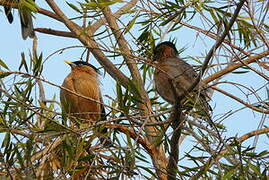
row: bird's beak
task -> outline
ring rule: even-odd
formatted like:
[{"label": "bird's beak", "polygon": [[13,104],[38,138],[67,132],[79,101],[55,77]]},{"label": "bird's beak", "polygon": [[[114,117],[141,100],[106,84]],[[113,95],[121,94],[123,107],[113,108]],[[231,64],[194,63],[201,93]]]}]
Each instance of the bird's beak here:
[{"label": "bird's beak", "polygon": [[71,61],[65,60],[64,62],[71,66],[73,66],[75,64]]}]

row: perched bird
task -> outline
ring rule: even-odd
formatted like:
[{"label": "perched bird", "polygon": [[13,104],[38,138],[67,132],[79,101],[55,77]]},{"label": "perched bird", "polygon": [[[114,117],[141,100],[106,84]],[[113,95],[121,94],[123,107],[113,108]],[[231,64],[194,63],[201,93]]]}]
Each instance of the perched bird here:
[{"label": "perched bird", "polygon": [[[24,40],[28,38],[27,37],[33,38],[35,34],[33,28],[33,24],[31,12],[29,12],[29,10],[24,7],[19,7],[18,10],[20,16],[21,28],[21,33]],[[10,24],[11,23],[13,22],[12,8],[6,6],[4,7],[5,13]],[[8,0],[11,4],[12,2],[16,2],[20,3],[18,1]],[[34,3],[34,0],[33,1]]]},{"label": "perched bird", "polygon": [[170,104],[175,105],[177,101],[178,97],[185,97],[181,103],[186,99],[191,100],[193,105],[203,106],[203,109],[208,112],[211,108],[207,102],[209,99],[209,90],[205,88],[206,86],[202,81],[196,86],[192,92],[187,92],[192,85],[192,84],[198,76],[193,67],[178,57],[178,52],[175,46],[172,42],[166,41],[156,46],[153,53],[153,59],[156,63],[154,75],[154,79],[157,91],[160,96]]},{"label": "perched bird", "polygon": [[[80,95],[85,97],[79,97],[78,95],[74,94],[63,89],[60,90],[60,98],[63,109],[63,111],[70,115],[71,121],[75,123],[80,126],[91,125],[100,120],[106,120],[105,111],[104,106],[100,102],[102,103],[102,99],[100,90],[99,85],[98,74],[98,70],[92,65],[82,61],[77,61],[73,62],[69,61],[64,61],[71,66],[71,72],[64,80],[62,87],[70,90]],[[103,134],[107,133],[107,129],[102,127],[101,133]],[[104,139],[100,138],[102,143],[106,137],[102,138]],[[84,98],[87,97],[88,99]]]}]

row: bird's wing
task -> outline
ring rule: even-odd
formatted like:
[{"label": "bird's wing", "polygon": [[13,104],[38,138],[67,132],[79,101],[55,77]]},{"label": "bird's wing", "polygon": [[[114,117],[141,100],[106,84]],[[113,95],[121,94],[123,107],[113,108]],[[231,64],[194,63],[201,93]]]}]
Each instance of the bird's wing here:
[{"label": "bird's wing", "polygon": [[173,83],[180,92],[178,93],[180,94],[183,92],[181,91],[187,90],[192,84],[196,78],[197,77],[197,73],[194,70],[192,66],[182,60],[178,58],[170,58],[163,62],[162,61],[161,67],[168,75],[172,81]]},{"label": "bird's wing", "polygon": [[[84,98],[80,97],[79,98],[79,112],[83,112],[87,113],[88,112],[90,114],[84,114],[83,116],[79,116],[89,121],[100,121],[98,120],[105,121],[106,119],[106,115],[105,110],[102,99],[97,76],[91,75],[92,76],[86,75],[84,76],[80,76],[79,79],[74,80],[74,87],[76,92],[83,95],[84,96],[94,99],[95,101],[88,100]],[[110,140],[109,136],[105,135],[106,133],[107,135],[108,129],[105,127],[101,126],[99,130],[98,131],[100,134],[100,142],[106,146],[108,146],[112,144],[111,140]],[[98,101],[100,102],[95,102]]]},{"label": "bird's wing", "polygon": [[[163,62],[164,63],[163,65],[167,74],[174,80],[172,80],[176,86],[178,91],[179,91],[178,94],[179,95],[183,92],[181,91],[187,90],[192,84],[198,76],[198,75],[192,66],[179,58],[170,58]],[[199,90],[199,93],[204,99],[209,100],[207,95],[208,91],[209,90],[205,89],[206,85],[201,81],[198,85],[194,90],[195,91]]]},{"label": "bird's wing", "polygon": [[183,77],[186,78],[191,81],[195,79],[198,75],[195,71],[192,66],[179,58],[170,58],[165,61],[165,62],[169,67],[170,65],[170,69],[168,69],[168,73],[174,78],[177,78],[181,76],[185,76]]},{"label": "bird's wing", "polygon": [[93,121],[99,120],[100,118],[101,108],[100,104],[101,103],[95,102],[100,100],[100,94],[99,85],[96,78],[92,76],[87,76],[81,76],[75,79],[73,79],[74,88],[77,93],[90,98],[94,100],[90,100],[82,97],[78,97],[78,101],[79,106],[78,108],[80,113],[86,113],[83,117],[85,119],[87,119]]},{"label": "bird's wing", "polygon": [[[78,97],[75,95],[63,89],[61,89],[60,92],[60,100],[62,104],[64,110],[68,113],[74,113],[78,111],[77,106],[78,108]],[[72,79],[69,75],[64,81],[62,85],[62,87],[69,89],[71,91],[75,91]]]},{"label": "bird's wing", "polygon": [[[100,102],[102,103],[101,106],[101,115],[100,120],[102,121],[106,121],[107,119],[104,104],[103,106],[103,101],[102,96],[100,91]],[[101,132],[102,134],[106,134],[108,131],[108,129],[106,128],[102,128]],[[110,139],[108,138],[102,138],[100,139],[102,143],[103,141],[104,143],[105,139]]]},{"label": "bird's wing", "polygon": [[21,30],[22,36],[24,40],[28,38],[27,37],[33,38],[35,34],[33,28],[33,22],[31,13],[27,11],[20,11],[20,16],[21,26]]},{"label": "bird's wing", "polygon": [[101,106],[101,116],[100,120],[103,121],[107,120],[106,115],[105,108],[103,104],[103,101],[102,96],[100,91],[100,102],[102,103]]}]

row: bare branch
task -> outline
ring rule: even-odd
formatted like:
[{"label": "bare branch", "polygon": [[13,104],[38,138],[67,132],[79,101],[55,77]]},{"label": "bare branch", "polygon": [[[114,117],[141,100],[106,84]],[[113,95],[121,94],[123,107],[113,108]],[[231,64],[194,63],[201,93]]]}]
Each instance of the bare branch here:
[{"label": "bare branch", "polygon": [[[127,4],[122,7],[117,11],[114,13],[114,17],[117,18],[118,18],[127,11],[134,7],[138,1],[139,0],[131,0],[131,1],[127,3]],[[106,22],[105,17],[103,17],[101,18],[90,27],[91,34],[92,33],[94,33]]]},{"label": "bare branch", "polygon": [[[193,29],[204,34],[205,35],[213,39],[217,40],[219,37],[218,35],[212,32],[204,30],[204,29],[188,24],[184,22],[180,22],[181,25],[182,23],[182,25],[187,27],[191,29]],[[245,55],[247,55],[248,57],[249,53],[244,51],[243,49],[237,46],[226,39],[224,39],[223,42],[233,48],[236,49]]]},{"label": "bare branch", "polygon": [[153,153],[155,153],[152,148],[152,147],[149,142],[145,139],[143,138],[132,130],[127,127],[123,125],[117,124],[108,124],[110,125],[105,125],[107,128],[116,129],[120,131],[125,134],[130,135],[131,138],[136,141],[144,147],[151,156],[153,156]]},{"label": "bare branch", "polygon": [[214,86],[211,86],[211,88],[219,92],[220,92],[225,95],[233,99],[249,108],[255,111],[266,114],[269,114],[269,110],[261,109],[257,107],[245,102],[239,98],[225,91]]},{"label": "bare branch", "polygon": [[203,80],[206,83],[208,83],[220,77],[241,67],[245,65],[244,64],[248,64],[255,62],[260,59],[265,57],[269,55],[269,50],[268,50],[266,51],[265,51],[254,56],[251,56],[247,59],[241,62],[245,63],[243,64],[241,63],[232,63],[228,66],[222,70],[219,71],[210,76]]},{"label": "bare branch", "polygon": [[[231,145],[228,145],[228,147],[224,149],[220,152],[219,152],[218,156],[214,157],[213,156],[214,162],[213,162],[211,157],[206,163],[204,163],[206,166],[196,173],[196,175],[195,175],[190,179],[194,180],[197,179],[200,175],[205,169],[204,168],[210,168],[213,164],[219,160],[229,152],[229,147],[230,149]],[[269,128],[263,128],[265,129],[256,130],[248,133],[244,135],[239,138],[235,139],[240,143],[241,143],[246,140],[254,136],[264,134],[269,132]]]},{"label": "bare branch", "polygon": [[181,109],[180,110],[181,106],[180,105],[176,105],[174,108],[174,110],[171,115],[173,120],[172,124],[173,128],[173,133],[170,142],[170,154],[168,164],[167,163],[168,180],[176,180],[176,176],[178,169],[179,150],[179,139],[180,139],[183,126],[184,123],[187,119]]},{"label": "bare branch", "polygon": [[74,33],[70,32],[55,30],[48,28],[34,28],[35,31],[38,32],[51,35],[65,37],[76,38],[76,35]]},{"label": "bare branch", "polygon": [[243,61],[239,59],[239,63],[240,62],[245,66],[247,67],[254,72],[269,82],[269,77],[267,76],[263,73],[259,71],[255,68],[250,66]]},{"label": "bare branch", "polygon": [[[138,104],[142,111],[143,109],[142,114],[148,115],[152,113],[152,110],[150,101],[147,93],[144,88],[144,84],[143,82],[137,66],[136,65],[134,61],[131,57],[131,51],[129,48],[128,44],[123,35],[117,23],[117,20],[109,8],[110,7],[104,7],[102,10],[107,22],[113,33],[119,45],[121,53],[123,56],[131,73],[133,79],[138,85],[139,95],[143,102]],[[164,147],[160,146],[155,148],[158,152],[158,156],[156,156],[152,159],[157,171],[159,178],[166,178],[166,174],[165,174],[161,171],[158,169],[165,169],[166,164],[165,161],[161,162],[160,159],[166,159],[165,155],[162,149]],[[158,133],[158,129],[152,126],[148,126],[146,127],[145,128],[147,133],[147,137],[152,144],[155,142],[156,138],[155,138]],[[156,122],[155,118],[149,118],[144,121],[146,125],[147,121],[152,122]]]},{"label": "bare branch", "polygon": [[124,39],[123,33],[117,23],[117,21],[110,9],[109,7],[105,7],[101,9],[105,17],[108,24],[112,31],[119,46],[121,53],[123,56],[131,73],[133,80],[137,81],[139,84],[140,90],[142,90],[143,86],[143,82],[140,75],[139,71],[134,61],[130,56],[132,53],[125,38]]},{"label": "bare branch", "polygon": [[[44,15],[52,18],[61,22],[62,22],[62,19],[57,15],[52,12],[45,9],[39,8],[37,8],[37,12]],[[18,9],[18,5],[20,5],[16,2],[12,1],[13,2],[9,1],[0,1],[0,6],[4,6],[13,8]]]},{"label": "bare branch", "polygon": [[237,7],[234,12],[232,17],[229,22],[229,23],[222,34],[210,50],[207,55],[204,61],[204,63],[198,77],[196,79],[192,85],[188,90],[188,92],[189,92],[195,88],[201,79],[202,76],[206,69],[208,65],[210,60],[214,53],[217,49],[223,42],[225,38],[228,34],[236,19],[240,11],[246,0],[241,0],[237,5]]},{"label": "bare branch", "polygon": [[93,40],[91,32],[88,32],[88,35],[83,33],[83,29],[73,22],[66,17],[66,16],[57,5],[53,0],[46,0],[46,1],[58,16],[60,16],[65,25],[68,27],[71,32],[75,33],[78,38],[83,44],[89,48],[94,56],[110,75],[125,86],[126,87],[128,87],[129,81],[129,79],[120,71],[115,67],[113,63],[111,63],[105,55],[100,49],[98,44]]}]

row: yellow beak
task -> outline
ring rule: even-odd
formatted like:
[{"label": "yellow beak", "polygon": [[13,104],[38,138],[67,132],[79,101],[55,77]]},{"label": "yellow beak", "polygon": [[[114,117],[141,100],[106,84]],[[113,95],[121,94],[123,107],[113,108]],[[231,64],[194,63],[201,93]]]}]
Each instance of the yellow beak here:
[{"label": "yellow beak", "polygon": [[73,64],[73,63],[74,62],[70,61],[65,60],[64,62],[70,65]]}]

